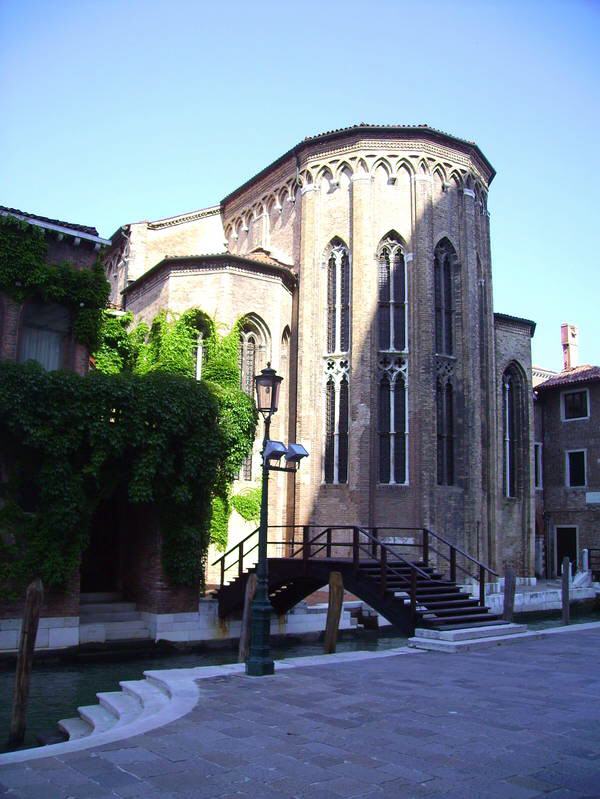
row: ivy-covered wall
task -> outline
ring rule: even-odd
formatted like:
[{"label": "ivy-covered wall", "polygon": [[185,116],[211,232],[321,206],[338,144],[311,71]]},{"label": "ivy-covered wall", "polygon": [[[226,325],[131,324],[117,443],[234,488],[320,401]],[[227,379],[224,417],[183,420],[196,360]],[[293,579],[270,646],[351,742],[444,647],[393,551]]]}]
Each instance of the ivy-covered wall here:
[{"label": "ivy-covered wall", "polygon": [[[24,585],[34,576],[41,576],[48,588],[64,588],[76,568],[89,540],[91,519],[99,503],[119,488],[131,503],[151,503],[158,514],[163,538],[162,555],[165,574],[173,584],[195,586],[202,582],[202,571],[210,539],[224,548],[230,504],[230,487],[253,443],[257,415],[253,401],[239,389],[238,354],[239,328],[222,337],[206,314],[194,309],[176,318],[160,313],[151,326],[134,324],[130,314],[121,315],[101,310],[109,293],[101,266],[79,271],[68,264],[47,264],[47,244],[38,228],[0,216],[0,290],[20,303],[32,296],[66,305],[73,311],[76,338],[92,350],[95,369],[85,378],[69,372],[45,372],[36,364],[0,363],[0,597],[9,599],[21,596]],[[203,336],[204,356],[203,381],[194,380],[198,332]]]},{"label": "ivy-covered wall", "polygon": [[73,332],[75,339],[91,351],[98,346],[102,317],[102,309],[106,306],[110,288],[99,259],[90,269],[77,269],[68,261],[55,265],[48,262],[48,243],[41,229],[10,216],[0,216],[0,291],[19,303],[31,298],[59,303],[69,308],[73,316]]}]

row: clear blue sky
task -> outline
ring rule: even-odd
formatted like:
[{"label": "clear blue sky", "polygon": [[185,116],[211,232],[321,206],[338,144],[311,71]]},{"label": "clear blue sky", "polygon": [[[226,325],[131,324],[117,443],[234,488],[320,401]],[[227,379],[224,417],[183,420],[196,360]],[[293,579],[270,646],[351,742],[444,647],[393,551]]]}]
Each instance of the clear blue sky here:
[{"label": "clear blue sky", "polygon": [[305,136],[362,121],[380,123],[425,123],[477,142],[498,171],[490,193],[495,310],[537,320],[534,362],[560,369],[560,322],[579,324],[581,361],[600,364],[600,283],[598,230],[600,214],[600,115],[599,110],[600,0],[420,0],[261,2],[177,0],[0,0],[0,152],[2,156],[0,204],[94,226],[108,238],[121,223],[175,214],[213,204]]}]

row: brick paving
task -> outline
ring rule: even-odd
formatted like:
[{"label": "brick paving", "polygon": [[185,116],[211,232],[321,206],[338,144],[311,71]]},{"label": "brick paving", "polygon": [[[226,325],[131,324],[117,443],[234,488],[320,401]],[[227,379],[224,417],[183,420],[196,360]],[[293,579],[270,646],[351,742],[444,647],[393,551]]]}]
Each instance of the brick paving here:
[{"label": "brick paving", "polygon": [[336,799],[341,797],[457,799],[579,799],[600,797],[600,631],[590,629],[487,650],[454,655],[431,653],[284,670],[267,679],[227,676],[201,681],[199,703],[189,715],[167,726],[124,741],[78,753],[0,767],[0,796],[14,799]]}]

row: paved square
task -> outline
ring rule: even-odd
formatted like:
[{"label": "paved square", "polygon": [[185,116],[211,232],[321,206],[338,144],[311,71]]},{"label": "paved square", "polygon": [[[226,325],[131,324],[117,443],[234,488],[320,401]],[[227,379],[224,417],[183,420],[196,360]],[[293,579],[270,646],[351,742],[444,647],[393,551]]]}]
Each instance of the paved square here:
[{"label": "paved square", "polygon": [[600,630],[567,633],[477,652],[449,655],[434,652],[284,670],[265,678],[230,676],[201,681],[199,703],[189,715],[169,725],[125,741],[59,757],[0,767],[0,796],[15,799],[108,799],[136,797],[147,799],[336,799],[343,797],[458,799],[580,799],[600,796]]}]

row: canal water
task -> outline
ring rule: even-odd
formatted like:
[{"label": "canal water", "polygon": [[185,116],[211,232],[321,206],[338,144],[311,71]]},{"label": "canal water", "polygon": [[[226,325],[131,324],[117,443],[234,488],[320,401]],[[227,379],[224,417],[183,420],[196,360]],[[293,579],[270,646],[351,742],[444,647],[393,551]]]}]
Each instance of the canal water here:
[{"label": "canal water", "polygon": [[[237,661],[237,652],[228,649],[188,651],[145,651],[87,653],[68,660],[34,663],[28,712],[26,746],[36,746],[36,734],[54,732],[59,719],[77,716],[77,706],[97,703],[96,692],[119,690],[119,680],[142,680],[144,670],[159,669],[186,668],[231,663]],[[337,651],[383,650],[407,645],[407,638],[387,631],[374,632],[358,631],[351,636],[338,641]],[[14,665],[0,665],[0,752],[4,750],[4,743],[8,734],[14,681]],[[272,652],[275,659],[322,654],[322,642],[297,642],[274,645]],[[560,611],[552,614],[518,614],[514,621],[527,624],[531,630],[560,626]],[[572,608],[572,623],[600,622],[600,610],[591,611]]]}]

